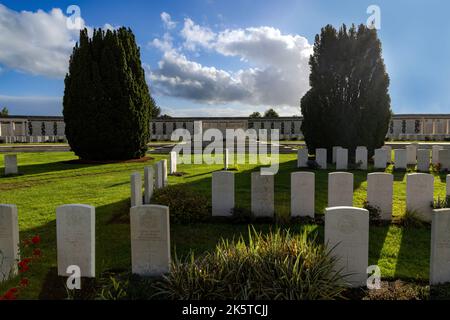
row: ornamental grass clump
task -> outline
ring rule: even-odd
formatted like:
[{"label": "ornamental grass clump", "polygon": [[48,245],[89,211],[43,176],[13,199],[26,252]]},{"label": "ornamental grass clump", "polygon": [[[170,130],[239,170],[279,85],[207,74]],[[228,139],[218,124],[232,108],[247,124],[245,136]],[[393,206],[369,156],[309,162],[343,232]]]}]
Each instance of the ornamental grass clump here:
[{"label": "ornamental grass clump", "polygon": [[315,241],[315,235],[311,238],[306,231],[296,236],[288,231],[277,231],[263,234],[251,229],[247,241],[242,237],[237,241],[221,241],[214,251],[195,258],[193,253],[182,261],[176,258],[172,264],[171,272],[160,281],[154,284],[155,293],[154,298],[171,299],[215,300],[219,299],[260,300],[266,299],[277,300],[330,299],[342,298],[341,294],[345,288],[345,276],[340,272],[334,272],[336,260],[325,246]]}]

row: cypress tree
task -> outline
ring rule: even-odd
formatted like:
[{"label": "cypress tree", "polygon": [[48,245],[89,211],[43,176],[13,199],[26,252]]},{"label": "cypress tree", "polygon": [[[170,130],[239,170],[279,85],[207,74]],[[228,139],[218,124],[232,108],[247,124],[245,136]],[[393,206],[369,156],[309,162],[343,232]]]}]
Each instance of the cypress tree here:
[{"label": "cypress tree", "polygon": [[338,31],[328,24],[315,39],[314,52],[310,59],[310,89],[301,100],[301,109],[304,120],[302,124],[302,129],[308,149],[312,152],[317,148],[327,148],[329,160],[334,146],[341,146],[349,149],[350,160],[354,160],[354,154],[357,146],[366,146],[372,156],[375,149],[382,146],[388,129],[391,115],[389,90],[389,78],[382,57],[381,43],[378,38],[376,30],[367,28],[364,24],[358,27],[352,26],[348,31],[344,24]]},{"label": "cypress tree", "polygon": [[149,123],[155,104],[151,97],[145,79],[145,74],[140,62],[140,51],[136,44],[134,35],[131,30],[123,27],[113,31],[94,30],[92,38],[89,38],[86,28],[80,32],[80,39],[74,48],[70,61],[69,71],[65,79],[65,90],[63,104],[63,113],[66,126],[66,136],[73,151],[82,159],[99,160],[119,160],[139,158],[145,155],[150,136]]}]

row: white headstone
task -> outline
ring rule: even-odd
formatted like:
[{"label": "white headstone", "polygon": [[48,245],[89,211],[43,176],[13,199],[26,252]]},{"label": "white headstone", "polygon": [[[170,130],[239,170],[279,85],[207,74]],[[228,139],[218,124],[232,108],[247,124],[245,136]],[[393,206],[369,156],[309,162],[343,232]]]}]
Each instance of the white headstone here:
[{"label": "white headstone", "polygon": [[318,165],[319,165],[321,169],[326,170],[327,168],[327,149],[323,148],[318,148],[320,149],[316,149],[316,161]]},{"label": "white headstone", "polygon": [[170,235],[169,212],[169,207],[156,205],[144,205],[130,208],[131,246],[132,266],[132,273],[144,276],[160,276],[170,271]]},{"label": "white headstone", "polygon": [[5,175],[16,174],[18,174],[17,157],[17,155],[13,154],[7,154],[4,156],[5,174]]},{"label": "white headstone", "polygon": [[377,149],[375,150],[374,161],[374,168],[377,169],[386,169],[387,151],[386,149]]},{"label": "white headstone", "polygon": [[310,217],[314,218],[315,202],[315,174],[311,172],[292,172],[291,175],[291,216],[296,217]]},{"label": "white headstone", "polygon": [[447,175],[446,178],[446,197],[450,197],[450,175]]},{"label": "white headstone", "polygon": [[429,172],[430,164],[430,151],[426,149],[421,149],[417,150],[417,171],[424,172]]},{"label": "white headstone", "polygon": [[177,152],[173,151],[171,151],[170,154],[170,174],[173,174],[177,172]]},{"label": "white headstone", "polygon": [[437,165],[439,162],[439,151],[444,149],[443,146],[437,145],[433,145],[432,148],[432,163],[433,165]]},{"label": "white headstone", "polygon": [[450,282],[450,208],[433,210],[432,216],[431,239],[430,273],[430,285],[436,285]]},{"label": "white headstone", "polygon": [[340,148],[339,147],[336,151],[336,170],[347,170],[348,168],[348,149]]},{"label": "white headstone", "polygon": [[308,163],[307,165],[308,159],[308,149],[306,148],[302,148],[297,151],[297,167],[300,168],[304,168],[308,167]]},{"label": "white headstone", "polygon": [[348,207],[335,207],[326,209],[325,218],[325,243],[331,251],[331,254],[336,257],[336,270],[348,275],[345,279],[351,287],[359,287],[366,286],[369,249],[369,214],[367,210],[358,208]]},{"label": "white headstone", "polygon": [[406,147],[406,153],[407,165],[414,165],[416,164],[417,152],[417,147],[414,145],[409,145],[407,146]]},{"label": "white headstone", "polygon": [[343,148],[339,146],[334,146],[332,149],[332,163],[335,164],[337,160],[337,151],[339,148]]},{"label": "white headstone", "polygon": [[151,199],[153,194],[154,184],[154,169],[152,166],[148,166],[144,168],[144,200],[145,204],[150,204]]},{"label": "white headstone", "polygon": [[0,283],[17,274],[17,263],[19,259],[19,232],[17,206],[13,205],[8,205],[2,204],[0,207]]},{"label": "white headstone", "polygon": [[395,151],[394,149],[395,157],[394,168],[397,170],[406,170],[407,166],[406,155],[406,150],[404,149],[396,149]]},{"label": "white headstone", "polygon": [[74,265],[79,267],[81,272],[81,277],[95,277],[95,208],[92,206],[77,204],[65,205],[57,207],[56,212],[57,235],[58,275],[63,276],[69,276],[66,272],[68,267]]},{"label": "white headstone", "polygon": [[155,187],[156,189],[160,189],[164,187],[163,172],[163,163],[160,161],[158,161],[155,165]]},{"label": "white headstone", "polygon": [[440,170],[443,171],[450,171],[450,149],[444,149],[439,151],[439,156]]},{"label": "white headstone", "polygon": [[431,217],[432,209],[431,205],[433,201],[434,187],[434,179],[433,175],[429,174],[421,173],[417,173],[413,174],[407,174],[407,210],[416,211],[420,218],[424,221],[431,222]]},{"label": "white headstone", "polygon": [[367,200],[370,206],[379,207],[381,217],[379,217],[383,220],[392,220],[393,194],[393,175],[388,173],[372,173],[368,174],[367,181]]},{"label": "white headstone", "polygon": [[344,172],[334,172],[328,174],[328,207],[345,206],[353,206],[353,174]]},{"label": "white headstone", "polygon": [[212,216],[231,216],[233,210],[235,206],[235,180],[234,173],[229,171],[220,171],[212,173]]},{"label": "white headstone", "polygon": [[225,148],[224,151],[224,169],[227,170],[228,170],[229,166],[229,149]]},{"label": "white headstone", "polygon": [[255,217],[273,217],[275,209],[274,208],[274,175],[263,175],[259,172],[252,172],[251,177],[251,211]]},{"label": "white headstone", "polygon": [[385,150],[386,150],[386,157],[387,155],[386,163],[390,164],[392,161],[392,147],[390,146],[386,146],[386,145],[381,148]]},{"label": "white headstone", "polygon": [[135,173],[131,175],[131,207],[139,205],[142,205],[142,181],[141,176],[139,173]]},{"label": "white headstone", "polygon": [[358,164],[359,164],[359,169],[362,170],[367,170],[368,156],[368,152],[367,147],[363,146],[358,146],[356,149],[355,163]]},{"label": "white headstone", "polygon": [[163,187],[167,186],[168,184],[168,174],[167,165],[167,161],[168,160],[165,159],[161,160],[162,164],[162,173],[163,183]]}]

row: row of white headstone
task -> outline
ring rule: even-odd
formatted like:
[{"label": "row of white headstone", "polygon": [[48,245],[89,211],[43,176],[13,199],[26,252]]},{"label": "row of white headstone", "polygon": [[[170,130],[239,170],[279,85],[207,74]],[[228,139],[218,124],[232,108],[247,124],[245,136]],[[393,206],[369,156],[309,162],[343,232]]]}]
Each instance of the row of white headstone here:
[{"label": "row of white headstone", "polygon": [[[155,166],[148,166],[144,168],[144,196],[142,196],[142,178],[140,173],[136,172],[131,175],[131,207],[138,206],[144,204],[150,204],[154,189],[160,189],[166,187],[168,184],[168,175],[167,160],[163,159],[155,163]],[[169,174],[173,174],[177,172],[177,152],[170,152]]]},{"label": "row of white headstone", "polygon": [[[337,262],[335,268],[348,276],[346,280],[350,286],[357,287],[366,285],[369,249],[369,212],[365,209],[343,206],[327,208],[325,214],[325,243],[335,257]],[[144,276],[160,276],[170,271],[171,258],[169,208],[164,206],[154,205],[143,205],[130,208],[131,256],[132,273]],[[95,225],[95,207],[77,204],[59,206],[56,210],[57,238],[57,254],[58,276],[69,276],[67,268],[74,266],[78,267],[81,277],[94,278],[96,273],[95,262],[96,248]],[[436,284],[450,282],[450,209],[433,210],[432,219],[430,268],[430,284]],[[19,233],[17,207],[13,205],[0,205],[0,250],[2,254],[3,262],[0,266],[1,275],[0,282],[17,273],[17,262],[19,258]]]},{"label": "row of white headstone", "polygon": [[[154,205],[133,206],[130,210],[131,244],[131,251],[132,273],[144,276],[159,276],[168,272],[170,267],[170,240],[169,207]],[[67,272],[69,266],[75,266],[79,268],[81,277],[95,278],[95,253],[96,249],[95,240],[95,208],[89,205],[77,204],[58,206],[56,212],[57,238],[57,256],[58,276],[70,276]],[[10,278],[17,273],[17,263],[19,259],[19,232],[17,207],[13,205],[0,205],[0,255],[1,259],[0,268],[0,282]]]},{"label": "row of white headstone", "polygon": [[[348,170],[348,149],[337,146],[332,148],[332,160],[333,164],[336,164],[336,170]],[[381,169],[386,168],[386,165],[391,162],[391,156],[392,148],[389,146],[383,146],[382,148],[375,150],[374,163],[375,168]],[[367,170],[368,166],[368,147],[360,146],[356,148],[355,157],[355,163],[359,164],[359,169],[363,170]],[[316,161],[320,168],[326,170],[327,168],[327,149],[323,148],[318,148],[315,153]],[[297,156],[297,168],[304,168],[308,167],[308,160],[309,156],[307,148],[298,149]]]},{"label": "row of white headstone", "polygon": [[[434,199],[434,176],[426,173],[407,174],[406,201],[407,210],[416,211],[420,218],[427,222],[431,221],[432,203]],[[291,177],[291,217],[314,217],[315,211],[315,174],[311,172],[292,172]],[[389,173],[370,173],[367,177],[367,201],[370,206],[379,208],[381,219],[386,220],[392,220],[393,194],[393,188],[394,176]],[[225,171],[217,171],[212,174],[212,216],[231,216],[235,205],[235,177],[233,172]],[[259,172],[252,172],[251,177],[251,211],[255,217],[273,217],[275,212],[274,199],[274,175],[263,175]],[[353,206],[354,178],[353,173],[343,172],[334,172],[328,174],[328,207],[347,206]],[[450,197],[450,174],[447,178],[446,194]]]},{"label": "row of white headstone", "polygon": [[[433,146],[431,153],[429,149],[418,149],[418,145],[409,145],[404,149],[394,149],[394,168],[400,170],[405,170],[410,165],[417,165],[417,171],[424,172],[429,172],[430,164],[436,165],[439,164],[442,171],[450,171],[450,149],[444,149],[443,146]],[[391,163],[392,149],[390,146],[385,146],[375,150],[374,158],[374,169],[386,169],[387,164]],[[333,153],[332,160],[336,165],[336,170],[348,170],[348,149],[340,147],[333,147]],[[356,148],[355,163],[359,164],[359,169],[363,170],[367,170],[368,166],[368,151],[366,147],[362,146]],[[304,148],[297,151],[297,168],[308,168],[308,149]],[[327,149],[320,148],[316,150],[316,161],[321,169],[327,169]]]}]

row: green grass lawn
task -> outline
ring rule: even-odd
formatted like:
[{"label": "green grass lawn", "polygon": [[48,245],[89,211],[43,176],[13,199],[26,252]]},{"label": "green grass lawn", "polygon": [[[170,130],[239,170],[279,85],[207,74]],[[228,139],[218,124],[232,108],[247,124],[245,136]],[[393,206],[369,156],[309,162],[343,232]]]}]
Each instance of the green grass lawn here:
[{"label": "green grass lawn", "polygon": [[[73,153],[67,152],[50,153],[18,153],[18,162],[21,175],[13,177],[0,177],[0,203],[17,205],[19,213],[19,222],[22,239],[35,234],[40,234],[42,241],[41,248],[44,255],[40,262],[33,266],[29,275],[30,285],[20,297],[36,299],[52,289],[47,280],[55,274],[56,260],[56,206],[73,203],[89,204],[96,207],[96,272],[100,273],[106,270],[125,270],[130,268],[130,235],[128,224],[114,221],[115,216],[127,214],[129,208],[130,186],[130,174],[137,171],[144,173],[142,168],[168,156],[164,155],[152,155],[154,160],[143,163],[127,163],[96,165],[65,163],[76,158]],[[381,227],[370,227],[370,264],[379,264],[383,279],[397,279],[427,281],[429,272],[430,228],[405,229],[393,225]],[[198,253],[213,249],[221,238],[235,238],[242,234],[247,235],[248,226],[222,223],[201,223],[192,225],[171,225],[171,234],[173,253],[182,256],[193,250]],[[210,197],[211,173],[222,168],[222,165],[178,165],[178,171],[187,173],[180,177],[169,176],[169,184],[184,184]],[[295,171],[296,154],[280,155],[280,170],[275,179],[275,198],[277,215],[289,215],[290,201],[290,173]],[[254,165],[239,165],[236,174],[236,202],[239,207],[250,208],[250,173],[258,166]],[[394,217],[402,216],[405,208],[406,173],[394,173]],[[327,201],[327,175],[329,171],[316,171],[316,211],[319,215],[324,211]],[[367,172],[354,171],[355,179],[354,205],[361,207],[366,197],[366,180]],[[435,198],[445,196],[445,175],[435,175]],[[323,227],[314,225],[305,226],[291,225],[291,229],[298,231],[305,227],[316,230],[322,238]],[[0,294],[15,282],[11,281],[0,285]],[[257,230],[268,231],[272,226],[261,224],[257,226]],[[0,169],[3,173],[3,156],[0,160]],[[389,167],[386,171],[391,172],[393,167]]]}]

